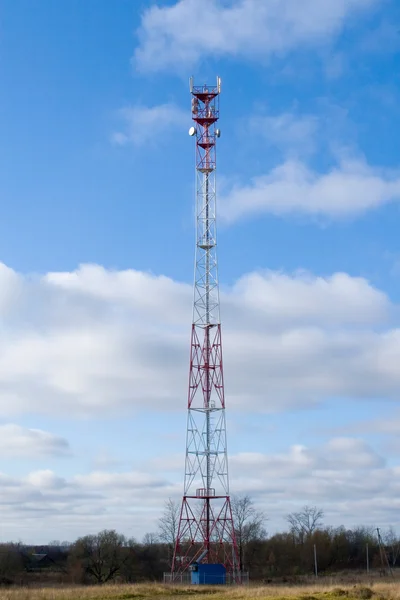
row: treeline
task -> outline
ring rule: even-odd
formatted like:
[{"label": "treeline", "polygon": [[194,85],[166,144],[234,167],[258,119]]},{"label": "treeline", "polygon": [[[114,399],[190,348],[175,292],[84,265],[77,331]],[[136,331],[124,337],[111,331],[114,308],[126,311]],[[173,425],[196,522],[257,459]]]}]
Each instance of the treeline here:
[{"label": "treeline", "polygon": [[[250,498],[246,496],[231,499],[241,566],[242,570],[249,571],[251,580],[268,582],[291,580],[299,581],[304,576],[311,576],[315,571],[315,557],[319,576],[341,572],[364,571],[390,572],[393,567],[400,566],[400,541],[392,529],[380,533],[370,527],[351,528],[323,526],[323,512],[315,507],[304,507],[301,511],[287,515],[288,531],[268,536],[266,529],[267,519],[265,514],[256,510]],[[28,546],[12,543],[0,544],[0,584],[5,585],[19,584],[24,585],[49,583],[102,584],[116,581],[129,583],[152,580],[161,581],[164,573],[170,571],[179,518],[179,505],[170,499],[166,504],[156,532],[146,534],[141,542],[129,538],[112,530],[105,530],[95,535],[84,536],[72,543],[53,542],[46,546]]]}]

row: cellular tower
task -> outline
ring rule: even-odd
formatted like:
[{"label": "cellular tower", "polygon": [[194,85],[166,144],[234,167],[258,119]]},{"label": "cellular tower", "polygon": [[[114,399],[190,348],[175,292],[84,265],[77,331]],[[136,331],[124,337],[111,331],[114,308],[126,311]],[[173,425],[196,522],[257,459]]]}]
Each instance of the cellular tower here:
[{"label": "cellular tower", "polygon": [[194,124],[188,133],[196,139],[196,244],[193,315],[191,338],[186,455],[185,466],[184,491],[172,567],[172,581],[182,579],[182,574],[196,563],[224,564],[233,581],[237,581],[239,562],[229,492],[228,462],[227,453],[224,386],[217,259],[216,212],[216,144],[220,134],[217,124],[219,117],[219,98],[222,81],[217,77],[216,86],[194,86],[191,78],[190,83],[192,117]]}]

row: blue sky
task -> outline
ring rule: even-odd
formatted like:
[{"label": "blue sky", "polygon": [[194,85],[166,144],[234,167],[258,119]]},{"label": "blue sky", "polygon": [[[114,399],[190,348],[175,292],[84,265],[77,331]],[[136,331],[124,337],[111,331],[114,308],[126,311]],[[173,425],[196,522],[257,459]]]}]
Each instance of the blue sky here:
[{"label": "blue sky", "polygon": [[[220,137],[218,148],[219,258],[233,493],[249,493],[269,517],[269,531],[285,527],[284,514],[304,503],[324,507],[327,523],[353,526],[364,512],[373,526],[398,526],[399,447],[400,415],[398,411],[400,334],[398,319],[400,260],[398,237],[400,174],[398,159],[400,88],[400,8],[394,0],[305,0],[301,11],[295,0],[276,0],[141,1],[71,0],[67,3],[6,0],[1,7],[0,54],[0,190],[3,201],[0,223],[0,310],[3,339],[0,345],[0,399],[3,457],[0,461],[3,522],[0,538],[44,542],[53,539],[69,539],[108,526],[139,538],[154,529],[164,500],[182,494],[185,415],[194,248],[194,150],[187,132],[190,122],[189,75],[202,84],[222,77]],[[373,479],[380,488],[372,491],[365,482]]]}]

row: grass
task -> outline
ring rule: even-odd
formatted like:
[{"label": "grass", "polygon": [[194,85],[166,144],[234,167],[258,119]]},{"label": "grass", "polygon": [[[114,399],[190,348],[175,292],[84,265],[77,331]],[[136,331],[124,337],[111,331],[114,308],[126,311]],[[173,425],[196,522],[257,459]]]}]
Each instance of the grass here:
[{"label": "grass", "polygon": [[116,585],[88,587],[29,588],[0,589],[0,600],[170,600],[175,597],[179,597],[183,600],[198,600],[211,595],[217,600],[364,600],[400,600],[400,583],[390,583],[373,583],[370,587],[357,585],[339,587],[317,584],[306,586],[266,586],[256,585],[233,587],[218,587],[166,586],[158,584]]}]

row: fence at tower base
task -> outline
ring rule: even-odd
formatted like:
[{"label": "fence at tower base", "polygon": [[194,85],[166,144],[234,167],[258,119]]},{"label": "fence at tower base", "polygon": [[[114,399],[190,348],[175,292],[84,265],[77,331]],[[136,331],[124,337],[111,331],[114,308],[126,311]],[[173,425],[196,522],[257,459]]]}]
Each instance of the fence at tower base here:
[{"label": "fence at tower base", "polygon": [[[190,585],[193,583],[192,578],[192,574],[189,572],[178,573],[164,572],[163,577],[163,582],[166,584],[172,584],[177,585],[181,584],[186,585]],[[221,578],[221,582],[214,581],[213,585],[214,584],[232,585],[243,584],[249,584],[249,572],[238,572],[234,574],[230,573],[224,574]],[[199,581],[199,583],[207,585],[208,581]]]}]

